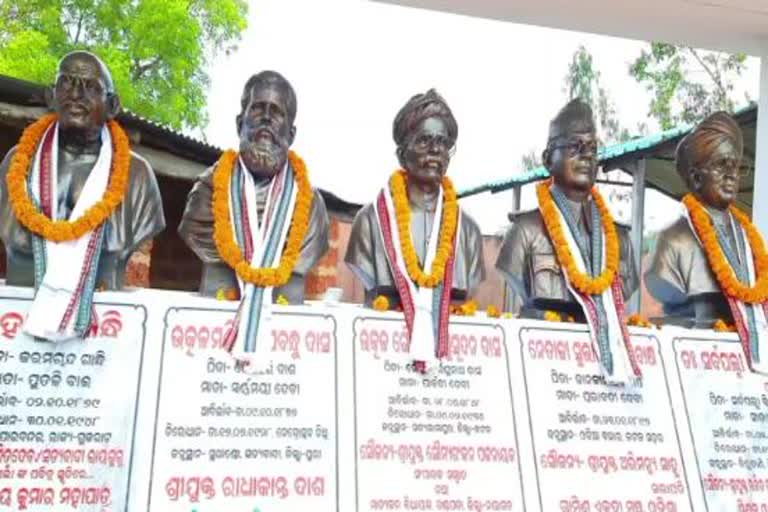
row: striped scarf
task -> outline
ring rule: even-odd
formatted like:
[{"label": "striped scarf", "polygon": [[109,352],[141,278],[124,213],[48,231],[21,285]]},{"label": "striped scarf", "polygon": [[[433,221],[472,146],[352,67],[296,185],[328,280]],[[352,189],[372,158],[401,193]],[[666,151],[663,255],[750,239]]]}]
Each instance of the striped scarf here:
[{"label": "striped scarf", "polygon": [[[260,221],[257,210],[255,181],[240,158],[230,183],[230,218],[238,245],[243,248],[246,259],[254,266],[266,268],[273,268],[279,265],[281,255],[286,239],[295,204],[297,192],[294,177],[294,172],[289,161],[278,175],[271,180],[265,208]],[[271,321],[272,287],[260,287],[244,281],[238,277],[241,299],[233,324],[224,341],[224,346],[228,351],[248,354],[263,350],[265,344],[260,341],[260,332],[269,332],[263,327]]]},{"label": "striped scarf", "polygon": [[[641,371],[635,359],[628,330],[624,320],[625,310],[620,277],[617,273],[610,287],[600,295],[587,295],[578,290],[566,279],[567,286],[581,306],[586,318],[592,343],[596,345],[601,367],[607,382],[615,384],[635,384],[641,377]],[[605,252],[606,247],[600,212],[593,200],[589,204],[589,214],[593,228],[589,238],[583,235],[579,227],[579,220],[574,214],[568,204],[563,192],[556,187],[552,187],[551,192],[559,214],[561,225],[565,224],[564,233],[574,260],[580,271],[587,272],[593,277],[602,273],[606,258]],[[592,258],[586,258],[589,253]]]},{"label": "striped scarf", "polygon": [[[392,194],[390,187],[386,186],[380,191],[375,204],[375,211],[385,248],[388,263],[403,308],[409,344],[408,351],[410,360],[414,361],[417,369],[422,372],[430,371],[439,364],[439,359],[449,356],[449,338],[450,302],[455,256],[460,236],[461,214],[459,213],[453,251],[447,262],[443,279],[440,285],[434,288],[420,287],[413,282],[408,274],[402,252]],[[430,268],[434,259],[439,241],[439,234],[442,227],[442,221],[433,223],[423,268]],[[442,188],[440,190],[433,219],[442,219],[443,197]]]},{"label": "striped scarf", "polygon": [[[58,341],[84,337],[90,328],[93,311],[93,297],[96,285],[99,262],[107,221],[77,240],[55,243],[32,233],[35,285],[35,298],[28,312],[24,327],[26,333],[39,339]],[[36,206],[50,219],[62,219],[62,213],[58,211],[58,122],[47,130],[37,151],[27,185]],[[76,218],[82,215],[86,209],[99,200],[108,186],[113,150],[109,131],[105,126],[101,132],[102,142],[98,158],[69,217]],[[73,273],[72,268],[81,269]]]},{"label": "striped scarf", "polygon": [[[748,365],[752,370],[762,373],[768,373],[768,363],[765,354],[768,349],[768,302],[753,304],[743,302],[736,298],[725,294]],[[745,231],[734,219],[730,212],[726,212],[737,247],[733,247],[729,241],[725,228],[713,220],[719,244],[738,280],[742,283],[749,283],[750,287],[755,285],[756,276],[752,251]],[[690,218],[687,208],[683,208],[691,229],[699,244],[703,247]]]}]

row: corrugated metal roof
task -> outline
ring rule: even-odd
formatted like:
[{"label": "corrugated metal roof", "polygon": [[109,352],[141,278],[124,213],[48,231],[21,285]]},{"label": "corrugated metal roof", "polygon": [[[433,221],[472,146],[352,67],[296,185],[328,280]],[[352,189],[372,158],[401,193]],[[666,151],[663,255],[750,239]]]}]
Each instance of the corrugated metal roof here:
[{"label": "corrugated metal roof", "polygon": [[[611,160],[630,159],[634,154],[644,152],[651,153],[662,144],[681,138],[693,128],[689,123],[650,135],[633,139],[601,148],[598,153],[598,158],[602,164],[610,163]],[[539,167],[531,170],[515,174],[507,178],[493,181],[480,185],[463,189],[458,192],[459,197],[466,197],[485,192],[497,193],[508,189],[537,181],[549,177],[549,173],[545,167]],[[757,107],[754,103],[735,111],[734,116],[742,123],[752,121],[757,112]],[[661,190],[671,195],[678,195],[670,191]]]}]

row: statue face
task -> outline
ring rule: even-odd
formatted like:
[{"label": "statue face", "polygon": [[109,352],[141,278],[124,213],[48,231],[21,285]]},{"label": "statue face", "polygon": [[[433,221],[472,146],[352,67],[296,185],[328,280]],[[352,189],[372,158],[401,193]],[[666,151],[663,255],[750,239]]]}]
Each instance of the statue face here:
[{"label": "statue face", "polygon": [[281,170],[286,161],[288,150],[293,141],[295,133],[295,128],[289,113],[288,92],[276,86],[256,86],[250,90],[250,99],[242,115],[240,126],[240,154],[250,171],[259,175],[268,176],[273,176]]},{"label": "statue face", "polygon": [[104,123],[113,116],[108,90],[101,66],[92,56],[77,54],[63,60],[60,66],[59,73],[53,92],[53,106],[58,115],[61,128],[85,131],[93,131],[100,130]]},{"label": "statue face", "polygon": [[718,209],[726,209],[737,197],[741,175],[740,160],[737,148],[729,141],[724,141],[714,152],[709,160],[699,169],[692,169],[691,174],[691,184],[694,194],[704,203]]},{"label": "statue face", "polygon": [[441,117],[428,117],[420,122],[406,139],[406,143],[398,149],[398,155],[402,167],[407,171],[409,179],[426,184],[439,185],[448,168],[454,143],[449,134],[448,126]]},{"label": "statue face", "polygon": [[598,167],[597,152],[597,138],[595,132],[577,132],[555,140],[549,147],[545,155],[545,162],[556,184],[564,190],[574,189],[581,191],[587,191],[591,189],[595,182]]}]

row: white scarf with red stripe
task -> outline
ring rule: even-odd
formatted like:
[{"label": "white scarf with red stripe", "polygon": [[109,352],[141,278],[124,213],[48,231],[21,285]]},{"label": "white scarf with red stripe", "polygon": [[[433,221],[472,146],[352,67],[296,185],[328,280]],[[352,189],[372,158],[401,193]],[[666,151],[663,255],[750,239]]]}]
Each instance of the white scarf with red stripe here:
[{"label": "white scarf with red stripe", "polygon": [[[404,314],[409,340],[408,357],[410,361],[415,361],[418,369],[424,372],[432,370],[439,366],[439,360],[448,356],[448,328],[450,317],[450,302],[455,254],[459,243],[461,221],[460,210],[457,220],[457,225],[452,254],[446,264],[442,284],[435,288],[419,287],[411,280],[403,257],[395,209],[390,187],[386,186],[380,191],[374,208],[387,254],[387,259],[400,299]],[[439,243],[443,205],[443,192],[441,187],[439,193],[423,267],[431,268]]]},{"label": "white scarf with red stripe", "polygon": [[[617,273],[612,284],[601,295],[601,300],[607,321],[602,325],[594,298],[581,292],[571,285],[570,280],[566,279],[567,286],[582,308],[586,318],[590,333],[593,348],[598,355],[602,353],[598,346],[601,329],[605,329],[607,333],[607,349],[610,353],[612,364],[609,372],[603,360],[599,366],[608,384],[621,384],[634,385],[641,377],[641,372],[635,359],[628,330],[624,319],[625,311],[619,275]],[[582,273],[586,272],[586,266],[580,250],[568,224],[556,203],[555,210],[558,215],[558,221],[562,227],[568,247],[577,268]],[[607,263],[606,250],[606,234],[602,234],[602,260],[604,268]],[[602,229],[601,225],[593,228]]]},{"label": "white scarf with red stripe", "polygon": [[[82,337],[89,326],[91,310],[90,299],[94,288],[104,224],[76,240],[61,242],[44,241],[44,261],[35,261],[35,266],[42,265],[44,269],[42,282],[36,283],[37,291],[24,323],[23,331],[31,336],[52,341],[60,341]],[[58,122],[49,128],[36,152],[29,181],[29,190],[34,200],[51,219],[60,219],[58,212],[57,164],[58,156]],[[109,131],[106,126],[102,128],[100,152],[75,205],[67,220],[79,218],[90,207],[101,199],[109,183],[113,149]],[[41,197],[41,179],[48,183],[49,197]],[[43,158],[47,159],[44,165],[40,164]],[[42,177],[41,171],[47,171]]]}]

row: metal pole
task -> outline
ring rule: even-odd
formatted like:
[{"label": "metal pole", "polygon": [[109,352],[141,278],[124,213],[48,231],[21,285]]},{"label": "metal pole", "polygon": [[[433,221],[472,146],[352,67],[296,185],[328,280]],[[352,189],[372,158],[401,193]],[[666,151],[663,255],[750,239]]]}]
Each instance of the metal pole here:
[{"label": "metal pole", "polygon": [[513,188],[513,212],[519,212],[521,207],[521,185],[515,185]]},{"label": "metal pole", "polygon": [[752,216],[754,221],[764,238],[768,238],[768,207],[765,202],[757,199],[761,197],[768,197],[768,55],[764,55],[761,59],[760,90],[758,108],[754,179],[754,185],[752,207]]},{"label": "metal pole", "polygon": [[633,301],[634,311],[639,313],[641,309],[642,295],[642,252],[644,220],[645,187],[646,167],[646,159],[644,158],[636,162],[633,177],[632,217],[631,236],[633,247],[633,255],[636,266],[637,274],[640,280],[640,284]]}]

